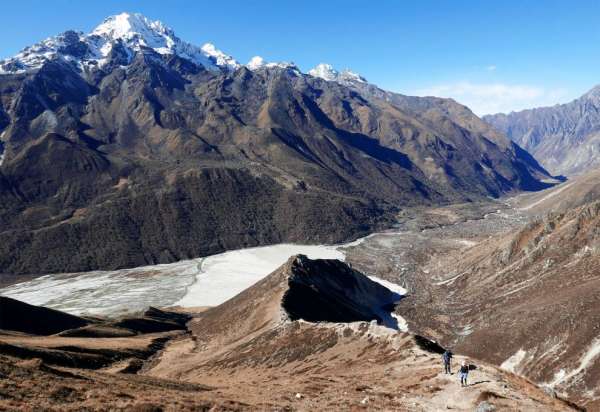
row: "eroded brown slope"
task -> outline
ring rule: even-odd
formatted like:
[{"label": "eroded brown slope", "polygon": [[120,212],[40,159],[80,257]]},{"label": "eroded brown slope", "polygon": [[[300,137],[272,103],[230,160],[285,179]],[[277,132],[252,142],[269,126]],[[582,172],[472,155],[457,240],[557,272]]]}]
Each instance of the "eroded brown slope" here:
[{"label": "eroded brown slope", "polygon": [[293,68],[265,68],[253,72],[243,67],[232,73],[215,73],[175,56],[162,56],[144,48],[126,64],[113,55],[103,68],[82,72],[60,59],[46,62],[39,70],[22,74],[0,75],[0,110],[8,121],[0,121],[3,161],[0,170],[0,273],[32,274],[120,268],[167,262],[216,253],[224,250],[280,242],[339,242],[391,224],[397,211],[406,206],[460,201],[521,190],[539,189],[546,174],[534,160],[523,156],[505,136],[481,127],[472,112],[448,115],[448,100],[427,100],[429,108],[421,108],[422,100],[401,104],[306,75]]},{"label": "eroded brown slope", "polygon": [[[0,309],[11,309],[2,313],[4,330],[0,330],[0,410],[19,411],[45,410],[50,411],[79,411],[83,410],[104,411],[161,411],[163,406],[170,410],[194,411],[203,410],[243,410],[245,405],[220,399],[210,393],[212,388],[202,385],[180,383],[135,375],[147,360],[163,347],[167,341],[182,335],[188,315],[162,311],[151,308],[142,316],[113,320],[90,319],[87,326],[71,329],[72,318],[81,319],[63,313],[14,301]],[[29,333],[24,333],[19,321],[26,325],[27,318],[35,311],[39,320],[47,323],[46,329],[28,328]],[[30,332],[47,333],[50,329],[61,332],[54,335],[37,335]]]},{"label": "eroded brown slope", "polygon": [[[487,360],[524,375],[539,383],[544,384],[577,401],[594,405],[599,396],[597,389],[600,382],[600,348],[598,344],[600,317],[597,309],[600,302],[600,260],[597,253],[599,242],[597,229],[600,223],[600,203],[593,202],[562,213],[553,213],[531,223],[516,232],[492,237],[472,247],[434,258],[422,267],[429,277],[427,296],[416,296],[401,303],[411,328],[434,337],[464,353]],[[563,193],[544,201],[560,203]]]},{"label": "eroded brown slope", "polygon": [[[304,258],[291,258],[285,265],[263,280],[222,305],[203,313],[189,324],[193,337],[171,343],[152,367],[144,372],[152,376],[209,384],[217,387],[224,396],[233,397],[258,409],[287,408],[303,410],[328,409],[350,409],[426,411],[443,409],[472,410],[484,401],[499,408],[530,410],[568,410],[569,406],[560,400],[552,399],[530,383],[477,361],[478,368],[472,375],[472,386],[461,391],[456,376],[443,375],[439,363],[439,353],[431,352],[415,337],[377,324],[373,315],[374,322],[331,323],[327,322],[311,323],[300,320],[291,321],[282,301],[285,294],[297,287],[294,277],[303,273],[311,278],[312,289],[320,294],[320,299],[306,299],[304,303],[311,313],[328,306],[322,304],[323,300],[339,301],[340,297],[322,278],[335,277],[350,280],[361,274],[351,271],[344,275],[339,270],[349,271],[346,265],[335,261],[309,261]],[[374,295],[351,281],[346,295]],[[364,309],[365,301],[354,299],[355,305]],[[364,286],[373,283],[363,277]],[[323,316],[332,315],[325,309]]]},{"label": "eroded brown slope", "polygon": [[[189,332],[147,333],[138,327],[152,321],[180,324],[185,315],[151,309],[143,317],[96,324],[50,336],[35,336],[6,331],[0,337],[0,394],[0,408],[64,410],[300,410],[349,409],[427,411],[446,409],[470,411],[477,407],[534,411],[564,411],[574,409],[568,403],[550,397],[530,382],[473,359],[467,361],[476,365],[468,388],[460,388],[456,375],[443,375],[440,363],[440,347],[431,341],[378,324],[390,322],[391,304],[400,297],[338,260],[311,260],[299,255],[252,287],[220,306],[201,312],[188,324]],[[348,323],[328,322],[339,318],[342,308]],[[169,339],[166,348],[153,357],[148,357],[160,349],[159,338],[163,344]],[[56,355],[69,355],[70,363],[61,362]],[[92,357],[105,359],[103,364],[88,362]],[[9,346],[21,348],[20,352],[6,352]],[[302,320],[306,315],[317,323]],[[465,359],[457,355],[455,363]]]}]

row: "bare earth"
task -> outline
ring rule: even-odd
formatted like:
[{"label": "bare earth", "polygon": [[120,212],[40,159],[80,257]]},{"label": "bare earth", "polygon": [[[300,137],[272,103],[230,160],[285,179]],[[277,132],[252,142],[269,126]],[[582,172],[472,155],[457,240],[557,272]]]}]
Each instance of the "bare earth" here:
[{"label": "bare earth", "polygon": [[[566,411],[575,409],[571,404],[550,396],[531,382],[483,362],[456,356],[455,364],[465,360],[473,366],[468,387],[461,388],[456,375],[445,375],[442,370],[438,345],[426,339],[379,325],[375,321],[346,323],[291,321],[285,305],[292,293],[306,293],[310,290],[317,291],[316,299],[296,309],[304,312],[333,299],[336,305],[351,304],[350,312],[359,314],[367,310],[374,288],[384,297],[389,291],[340,262],[292,258],[282,267],[252,287],[216,308],[196,310],[185,331],[110,338],[84,338],[53,335],[42,337],[14,332],[0,333],[0,344],[21,348],[9,356],[0,355],[0,410],[132,410],[136,411],[223,410],[381,410],[414,411],[448,410],[471,411],[477,408],[494,407],[498,410],[533,411]],[[71,354],[78,361],[76,354],[105,354],[110,350],[114,359],[103,364],[66,367],[56,353]],[[335,291],[336,278],[353,288],[350,292],[355,300],[349,302]],[[152,310],[144,316],[155,319],[180,316]],[[157,336],[170,339],[163,349],[154,345]],[[313,285],[304,290],[300,280]],[[142,324],[140,320],[126,324],[137,326]],[[106,333],[104,329],[95,328],[96,333]],[[63,331],[62,335],[82,332]],[[33,359],[28,351],[37,351]],[[144,350],[154,348],[153,354]]]}]

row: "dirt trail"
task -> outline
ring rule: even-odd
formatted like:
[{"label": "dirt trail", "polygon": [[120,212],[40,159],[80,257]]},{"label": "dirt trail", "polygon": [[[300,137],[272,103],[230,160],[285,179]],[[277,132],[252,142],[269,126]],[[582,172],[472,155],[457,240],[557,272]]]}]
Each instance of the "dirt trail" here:
[{"label": "dirt trail", "polygon": [[[191,336],[172,341],[143,373],[150,376],[214,386],[220,395],[240,401],[256,409],[329,410],[353,410],[357,409],[415,411],[453,410],[472,411],[483,402],[488,402],[501,410],[554,411],[571,410],[563,401],[550,398],[533,384],[484,363],[457,356],[454,362],[458,364],[464,359],[478,366],[471,376],[471,386],[461,389],[457,375],[443,375],[439,346],[431,342],[372,322],[330,323],[315,323],[287,320],[280,303],[288,288],[287,277],[294,266],[286,265],[240,295],[218,307],[200,314],[190,324]],[[316,273],[324,272],[326,266],[316,266]],[[305,303],[317,306],[317,300]],[[321,284],[320,293],[327,294]]]}]

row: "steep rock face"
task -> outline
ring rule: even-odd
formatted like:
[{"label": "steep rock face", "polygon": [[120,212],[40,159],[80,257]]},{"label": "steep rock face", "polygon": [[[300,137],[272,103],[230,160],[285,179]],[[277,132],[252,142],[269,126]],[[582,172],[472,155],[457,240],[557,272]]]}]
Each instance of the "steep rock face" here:
[{"label": "steep rock face", "polygon": [[533,154],[549,171],[556,174],[571,175],[581,174],[598,166],[599,162],[597,154],[600,147],[600,88],[596,87],[572,102],[551,107],[545,107],[506,114],[500,114],[484,116],[484,120],[497,129],[505,133],[513,140],[526,150]]},{"label": "steep rock face", "polygon": [[[0,172],[0,273],[37,273],[109,269],[173,261],[241,247],[285,241],[304,242],[338,242],[391,223],[398,209],[410,205],[470,200],[517,190],[540,188],[545,174],[532,159],[520,157],[506,137],[482,128],[472,113],[464,119],[439,113],[448,100],[430,101],[435,109],[417,110],[380,95],[302,73],[292,64],[263,64],[250,68],[232,65],[231,61],[211,46],[201,49],[209,63],[200,60],[181,42],[167,49],[160,44],[173,33],[169,28],[146,22],[102,31],[102,54],[84,54],[62,47],[73,44],[74,34],[49,40],[48,44],[16,59],[31,64],[0,74],[0,139],[3,145]],[[100,34],[76,35],[88,46]],[[48,57],[38,58],[49,47]]]},{"label": "steep rock face", "polygon": [[290,319],[294,320],[301,319],[312,322],[326,321],[331,322],[350,322],[375,320],[379,323],[389,323],[391,319],[389,313],[396,302],[400,300],[401,296],[376,283],[339,261],[333,260],[312,261],[304,256],[299,256],[294,261],[291,274],[288,279],[288,289],[282,299],[282,307]]}]

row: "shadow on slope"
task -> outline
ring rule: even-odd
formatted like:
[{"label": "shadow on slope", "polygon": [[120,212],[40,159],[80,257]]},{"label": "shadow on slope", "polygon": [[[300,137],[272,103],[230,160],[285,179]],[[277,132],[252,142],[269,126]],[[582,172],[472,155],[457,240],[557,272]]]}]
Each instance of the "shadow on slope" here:
[{"label": "shadow on slope", "polygon": [[80,328],[89,324],[88,320],[62,312],[48,308],[35,306],[9,298],[0,296],[0,330],[9,330],[38,335],[50,335],[61,332],[68,329]]},{"label": "shadow on slope", "polygon": [[399,301],[402,297],[370,279],[342,262],[335,260],[310,260],[306,256],[300,255],[293,260],[292,272],[288,279],[288,289],[285,293],[282,300],[282,306],[291,320],[302,319],[311,322],[350,322],[375,320],[380,324],[396,329],[398,328],[397,320],[390,315],[395,303]]}]

